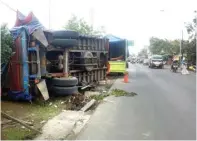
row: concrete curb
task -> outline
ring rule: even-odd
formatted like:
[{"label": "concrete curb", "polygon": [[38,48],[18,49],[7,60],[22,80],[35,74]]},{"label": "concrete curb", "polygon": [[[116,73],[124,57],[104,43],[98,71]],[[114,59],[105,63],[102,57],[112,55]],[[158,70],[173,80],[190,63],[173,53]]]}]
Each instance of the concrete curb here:
[{"label": "concrete curb", "polygon": [[66,136],[65,138],[66,140],[72,138],[77,135],[77,134],[81,132],[81,131],[87,123],[89,120],[91,116],[92,115],[85,115],[85,112],[91,107],[95,104],[96,100],[94,99],[91,100],[91,101],[86,104],[86,105],[82,107],[80,111],[82,112],[82,113],[78,119],[75,123],[72,129]]},{"label": "concrete curb", "polygon": [[92,99],[91,101],[87,103],[84,107],[82,107],[80,111],[63,111],[58,115],[47,121],[47,122],[42,128],[42,134],[38,135],[34,140],[55,140],[64,139],[71,135],[75,135],[79,133],[83,128],[90,118],[90,115],[85,115],[85,111],[86,111],[92,106],[95,104],[96,100]]},{"label": "concrete curb", "polygon": [[91,100],[91,101],[87,103],[84,107],[82,107],[80,111],[85,112],[91,107],[95,104],[96,100],[94,99]]}]

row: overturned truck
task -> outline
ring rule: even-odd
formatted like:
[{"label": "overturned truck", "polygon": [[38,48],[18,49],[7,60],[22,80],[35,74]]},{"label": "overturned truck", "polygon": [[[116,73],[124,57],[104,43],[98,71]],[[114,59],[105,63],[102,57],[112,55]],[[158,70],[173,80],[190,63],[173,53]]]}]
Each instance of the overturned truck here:
[{"label": "overturned truck", "polygon": [[[92,36],[80,35],[77,32],[73,31],[56,31],[52,32],[45,32],[45,34],[47,38],[50,45],[47,49],[46,56],[46,60],[47,64],[46,67],[47,75],[49,76],[56,77],[55,81],[66,81],[70,78],[65,78],[71,76],[77,78],[79,87],[80,86],[86,86],[93,83],[97,82],[106,78],[108,55],[109,42],[107,38],[101,38]],[[59,77],[61,78],[56,78]]]},{"label": "overturned truck", "polygon": [[8,95],[12,98],[17,99],[30,100],[35,96],[40,92],[46,101],[49,97],[48,91],[56,95],[67,95],[72,94],[77,92],[79,87],[83,87],[97,82],[106,78],[108,56],[109,42],[107,38],[103,38],[99,37],[82,35],[75,31],[69,31],[65,30],[57,31],[46,31],[43,27],[31,12],[26,18],[20,15],[24,19],[17,19],[18,21],[14,28],[11,31],[14,41],[13,55],[7,65],[9,66],[7,70],[8,74],[3,87],[7,87],[9,90]]}]

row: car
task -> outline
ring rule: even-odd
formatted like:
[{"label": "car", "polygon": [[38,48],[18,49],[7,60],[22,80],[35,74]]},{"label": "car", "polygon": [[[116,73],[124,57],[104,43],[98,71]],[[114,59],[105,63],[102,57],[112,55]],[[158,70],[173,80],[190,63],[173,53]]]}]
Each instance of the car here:
[{"label": "car", "polygon": [[125,60],[128,62],[130,62],[130,59],[128,58]]},{"label": "car", "polygon": [[144,59],[143,61],[143,65],[148,65],[149,63],[149,59]]},{"label": "car", "polygon": [[143,59],[139,59],[139,63],[142,64],[143,63]]},{"label": "car", "polygon": [[150,58],[149,63],[149,68],[153,68],[154,67],[159,68],[163,68],[164,67],[163,58],[161,55],[154,55]]},{"label": "car", "polygon": [[134,64],[137,62],[134,60],[132,60],[131,63]]}]

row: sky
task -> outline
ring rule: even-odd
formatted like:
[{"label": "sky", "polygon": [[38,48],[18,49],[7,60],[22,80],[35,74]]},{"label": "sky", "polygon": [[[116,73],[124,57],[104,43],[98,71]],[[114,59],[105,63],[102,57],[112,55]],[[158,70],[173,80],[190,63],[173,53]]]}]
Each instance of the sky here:
[{"label": "sky", "polygon": [[[124,38],[131,40],[134,40],[134,46],[129,47],[130,53],[136,53],[140,51],[144,46],[149,45],[149,38],[153,36],[161,38],[172,39],[181,39],[181,30],[183,30],[183,36],[186,40],[188,37],[187,33],[184,27],[184,22],[191,22],[194,17],[195,17],[194,12],[197,8],[197,0],[32,0],[0,0],[4,2],[16,11],[17,9],[26,15],[31,11],[32,11],[42,24],[47,28],[54,29],[54,30],[63,29],[63,27],[67,22],[73,13],[80,18],[84,18],[89,24],[93,24],[94,28],[96,29],[101,26],[104,26],[107,33],[115,35],[119,37]],[[4,5],[0,1],[0,23],[7,23],[9,28],[13,27],[16,19],[16,13]]]}]

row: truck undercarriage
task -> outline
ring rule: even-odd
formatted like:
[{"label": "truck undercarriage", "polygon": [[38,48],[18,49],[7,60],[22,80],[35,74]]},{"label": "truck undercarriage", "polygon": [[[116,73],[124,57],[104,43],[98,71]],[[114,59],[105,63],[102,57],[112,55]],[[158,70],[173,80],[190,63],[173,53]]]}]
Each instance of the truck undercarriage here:
[{"label": "truck undercarriage", "polygon": [[58,48],[58,49],[53,46],[46,52],[47,67],[46,69],[49,74],[53,76],[57,76],[63,74],[64,72],[64,55],[65,51],[67,51],[68,63],[67,61],[65,65],[69,66],[68,67],[68,74],[77,78],[78,78],[79,85],[85,85],[105,79],[106,75],[108,56],[108,39],[104,38],[100,38],[91,36],[85,36],[79,35],[76,45],[72,47],[62,48]]}]

